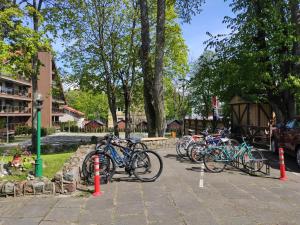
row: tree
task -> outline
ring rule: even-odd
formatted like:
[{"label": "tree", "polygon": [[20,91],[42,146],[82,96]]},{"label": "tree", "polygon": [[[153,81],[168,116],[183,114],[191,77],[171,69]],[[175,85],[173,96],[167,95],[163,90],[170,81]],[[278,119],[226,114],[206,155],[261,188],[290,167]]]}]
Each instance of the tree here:
[{"label": "tree", "polygon": [[195,113],[202,115],[207,120],[212,111],[212,97],[216,95],[214,88],[215,81],[214,66],[213,64],[214,60],[214,53],[210,51],[205,51],[199,58],[195,66],[193,73],[191,77],[189,86],[190,88],[191,103],[193,107]]},{"label": "tree", "polygon": [[[150,25],[149,18],[150,8],[147,0],[139,0],[141,27],[141,37],[142,43],[140,60],[141,60],[144,82],[144,103],[148,124],[148,136],[163,136],[165,129],[164,95],[163,79],[164,73],[164,62],[165,40],[165,33],[166,9],[167,1],[163,0],[157,0],[156,9],[156,17],[155,56],[154,68],[152,67],[151,50],[151,44]],[[197,9],[202,2],[198,0],[196,1],[185,1],[180,3],[173,1],[167,2],[171,6],[179,6],[179,11],[183,13],[180,15],[188,20],[190,19],[190,14],[195,12],[192,10],[196,5]]]},{"label": "tree", "polygon": [[[44,37],[44,33],[38,29],[42,20],[42,16],[40,13],[42,6],[43,0],[38,1],[34,0],[30,3],[29,1],[6,1],[0,4],[1,11],[0,12],[0,24],[2,25],[0,29],[0,72],[3,73],[15,76],[23,75],[31,79],[32,85],[32,129],[32,145],[34,149],[36,146],[36,109],[37,85],[40,63],[38,59],[38,53],[41,49],[46,50],[50,49],[48,41]],[[31,17],[33,26],[34,27],[25,26],[23,21],[28,21]]]},{"label": "tree", "polygon": [[225,17],[225,21],[233,31],[227,36],[218,35],[213,37],[209,42],[209,47],[213,47],[216,53],[215,68],[214,70],[220,79],[215,79],[219,86],[220,95],[227,103],[234,94],[238,94],[244,97],[257,102],[268,102],[272,107],[276,114],[277,123],[292,117],[295,113],[295,96],[299,90],[299,72],[295,69],[299,58],[296,51],[299,41],[297,30],[297,23],[295,15],[299,2],[287,1],[282,0],[278,1],[267,0],[247,1],[236,0],[230,5],[236,14],[235,18]]},{"label": "tree", "polygon": [[[119,93],[122,93],[125,106],[126,136],[129,136],[130,130],[130,110],[133,85],[139,77],[137,70],[137,56],[138,52],[137,47],[137,26],[137,9],[135,1],[112,1],[108,0],[104,1],[97,0],[83,1],[73,1],[58,1],[50,12],[51,18],[54,24],[59,24],[59,29],[64,31],[63,39],[67,42],[71,43],[67,47],[65,58],[69,60],[73,73],[79,77],[79,81],[82,88],[86,87],[91,88],[95,91],[105,91],[108,96],[109,107],[111,112],[114,124],[114,132],[118,136],[118,128],[116,112],[116,104]],[[65,11],[62,15],[60,10]]]},{"label": "tree", "polygon": [[108,105],[107,96],[103,93],[95,93],[91,91],[72,90],[65,93],[66,99],[68,103],[68,105],[80,111],[85,113],[85,117],[89,120],[98,119],[104,119],[106,120],[108,113]]}]

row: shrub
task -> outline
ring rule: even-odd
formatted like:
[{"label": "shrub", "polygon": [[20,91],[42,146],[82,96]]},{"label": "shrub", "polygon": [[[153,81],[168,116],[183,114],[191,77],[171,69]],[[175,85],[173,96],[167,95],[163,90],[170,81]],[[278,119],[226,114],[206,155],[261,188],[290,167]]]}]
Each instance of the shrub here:
[{"label": "shrub", "polygon": [[50,127],[48,128],[47,129],[47,135],[50,135],[56,132],[56,131],[55,127]]},{"label": "shrub", "polygon": [[23,125],[25,126],[17,126],[15,132],[16,135],[20,135],[22,134],[26,135],[30,135],[32,131],[32,128],[27,125]]}]

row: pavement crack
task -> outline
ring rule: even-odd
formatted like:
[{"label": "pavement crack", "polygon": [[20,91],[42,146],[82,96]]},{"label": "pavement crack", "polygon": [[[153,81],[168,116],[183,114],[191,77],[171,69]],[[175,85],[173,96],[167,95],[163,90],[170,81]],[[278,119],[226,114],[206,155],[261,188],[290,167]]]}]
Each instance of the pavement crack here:
[{"label": "pavement crack", "polygon": [[150,224],[149,218],[148,211],[146,207],[144,193],[143,187],[142,183],[139,184],[140,188],[141,196],[144,208],[144,214],[146,219],[146,223],[149,224]]},{"label": "pavement crack", "polygon": [[113,206],[114,206],[112,211],[111,218],[111,224],[114,225],[116,221],[116,218],[117,204],[118,188],[119,183],[118,182],[115,186],[115,188],[113,198]]}]

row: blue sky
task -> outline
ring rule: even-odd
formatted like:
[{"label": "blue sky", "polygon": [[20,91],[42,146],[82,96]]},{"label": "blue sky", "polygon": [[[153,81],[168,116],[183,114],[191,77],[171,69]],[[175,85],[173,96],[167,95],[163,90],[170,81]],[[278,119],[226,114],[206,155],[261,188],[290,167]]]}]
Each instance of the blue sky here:
[{"label": "blue sky", "polygon": [[[224,16],[232,16],[233,14],[230,9],[229,4],[232,0],[226,0],[224,3],[224,0],[206,0],[202,7],[202,12],[199,14],[193,17],[190,24],[181,24],[182,26],[183,36],[189,49],[189,61],[191,62],[195,60],[200,56],[206,46],[202,43],[208,39],[206,32],[212,33],[213,35],[225,33],[228,33],[228,29],[226,28],[226,24],[222,23]],[[54,50],[58,53],[64,50],[60,41],[61,40],[57,40],[57,42],[53,44]],[[58,62],[58,66],[62,66],[62,62]]]},{"label": "blue sky", "polygon": [[206,46],[202,43],[208,39],[206,32],[212,33],[213,35],[225,33],[228,33],[228,29],[226,28],[226,24],[222,23],[224,16],[232,16],[233,14],[229,6],[229,1],[224,2],[224,0],[206,0],[206,2],[201,9],[203,9],[201,13],[193,17],[190,24],[182,24],[182,29],[184,38],[189,49],[189,60],[194,61],[200,56]]}]

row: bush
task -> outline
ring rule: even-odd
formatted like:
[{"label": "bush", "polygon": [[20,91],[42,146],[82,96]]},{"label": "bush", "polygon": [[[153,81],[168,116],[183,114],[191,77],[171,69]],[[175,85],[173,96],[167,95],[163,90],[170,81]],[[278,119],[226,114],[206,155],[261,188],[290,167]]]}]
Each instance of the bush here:
[{"label": "bush", "polygon": [[50,135],[56,132],[56,128],[54,127],[50,127],[48,128],[47,129],[47,135]]},{"label": "bush", "polygon": [[16,135],[23,135],[21,134],[26,135],[30,135],[32,132],[32,128],[27,125],[23,125],[25,126],[17,126],[15,132]]}]

